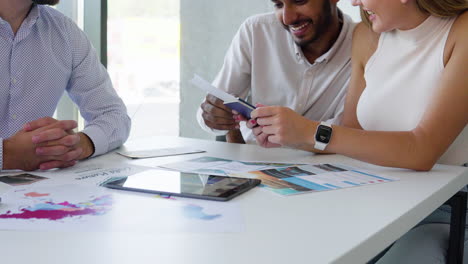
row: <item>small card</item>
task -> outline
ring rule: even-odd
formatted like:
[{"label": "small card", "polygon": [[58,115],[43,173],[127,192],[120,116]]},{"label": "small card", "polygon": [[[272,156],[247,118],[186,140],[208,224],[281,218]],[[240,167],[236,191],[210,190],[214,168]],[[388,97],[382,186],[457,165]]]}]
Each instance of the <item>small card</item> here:
[{"label": "small card", "polygon": [[256,109],[256,107],[241,99],[233,96],[215,87],[211,84],[199,76],[195,75],[191,82],[200,89],[224,101],[224,104],[231,109],[236,111],[240,114],[249,119],[251,119],[251,112]]},{"label": "small card", "polygon": [[148,150],[130,151],[122,151],[116,152],[119,154],[126,157],[134,159],[140,159],[149,158],[160,157],[171,156],[180,155],[193,154],[206,152],[206,151],[194,149],[184,147],[180,147],[178,148],[165,148]]}]

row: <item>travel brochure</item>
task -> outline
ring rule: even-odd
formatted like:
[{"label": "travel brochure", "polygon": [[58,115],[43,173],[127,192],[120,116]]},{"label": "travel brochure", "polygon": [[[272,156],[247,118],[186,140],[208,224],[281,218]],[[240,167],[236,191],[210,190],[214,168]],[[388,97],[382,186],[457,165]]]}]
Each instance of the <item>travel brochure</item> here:
[{"label": "travel brochure", "polygon": [[283,168],[261,170],[244,173],[232,174],[232,176],[255,178],[262,179],[261,187],[269,190],[275,193],[286,196],[291,195],[312,192],[316,192],[341,189],[345,188],[391,182],[400,180],[394,177],[380,176],[355,168],[343,165],[333,164],[318,164],[314,165],[309,165],[295,166]]},{"label": "travel brochure", "polygon": [[225,175],[237,177],[252,178],[256,178],[262,181],[261,187],[270,190],[275,193],[287,196],[288,195],[333,190],[359,186],[376,184],[397,181],[398,178],[386,176],[380,176],[368,171],[343,165],[335,164],[298,164],[238,161],[211,157],[201,157],[195,159],[158,166],[161,168],[179,171],[189,173],[193,173],[217,175]]}]

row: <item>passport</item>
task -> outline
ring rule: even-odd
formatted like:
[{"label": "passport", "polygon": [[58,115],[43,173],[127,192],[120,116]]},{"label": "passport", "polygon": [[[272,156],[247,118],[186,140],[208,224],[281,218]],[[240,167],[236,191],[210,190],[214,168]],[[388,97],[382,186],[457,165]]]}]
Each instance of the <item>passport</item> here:
[{"label": "passport", "polygon": [[214,96],[223,101],[225,105],[231,109],[236,111],[240,114],[249,119],[251,119],[251,112],[256,109],[256,107],[242,99],[234,96],[223,91],[217,88],[210,83],[199,76],[195,74],[195,76],[190,82],[200,89]]}]

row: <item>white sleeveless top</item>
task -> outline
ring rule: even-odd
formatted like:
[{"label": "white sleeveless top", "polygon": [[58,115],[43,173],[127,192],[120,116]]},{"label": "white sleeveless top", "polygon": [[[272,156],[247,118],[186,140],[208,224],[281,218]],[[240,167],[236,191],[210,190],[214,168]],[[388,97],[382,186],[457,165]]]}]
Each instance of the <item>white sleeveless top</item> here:
[{"label": "white sleeveless top", "polygon": [[[416,128],[429,104],[436,89],[444,68],[443,55],[449,32],[456,18],[444,19],[431,16],[415,29],[404,31],[396,30],[381,34],[377,50],[369,60],[365,68],[365,75],[366,87],[361,96],[357,106],[357,118],[363,129],[378,131],[409,131]],[[468,125],[437,163],[460,165],[468,162]]]}]

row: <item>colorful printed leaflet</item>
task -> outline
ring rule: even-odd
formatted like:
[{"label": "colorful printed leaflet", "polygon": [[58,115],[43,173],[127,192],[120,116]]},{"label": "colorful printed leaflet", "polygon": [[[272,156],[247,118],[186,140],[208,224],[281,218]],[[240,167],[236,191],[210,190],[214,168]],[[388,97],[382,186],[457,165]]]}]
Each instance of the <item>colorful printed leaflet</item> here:
[{"label": "colorful printed leaflet", "polygon": [[239,206],[235,202],[223,203],[212,201],[170,198],[166,199],[158,199],[153,195],[116,191],[112,191],[105,188],[75,184],[46,186],[28,186],[23,189],[15,188],[2,195],[2,202],[0,206],[0,230],[24,230],[90,232],[135,232],[147,234],[153,232],[240,232],[244,231],[243,220]]},{"label": "colorful printed leaflet", "polygon": [[[112,207],[112,200],[110,195],[100,196],[87,202],[75,204],[66,201],[60,203],[56,203],[52,201],[46,201],[27,207],[20,209],[20,213],[13,213],[9,210],[4,214],[0,214],[0,219],[44,219],[53,221],[71,217],[76,217],[90,215],[103,215]],[[39,194],[34,192],[26,194],[27,197],[46,197],[50,194]]]},{"label": "colorful printed leaflet", "polygon": [[254,171],[248,173],[231,175],[233,176],[250,177],[254,176],[262,181],[261,187],[265,188],[282,195],[288,195],[299,194],[307,192],[312,192],[332,190],[358,186],[397,181],[397,178],[389,177],[382,177],[347,166],[330,164],[320,164],[318,165],[306,165],[283,168]]}]

